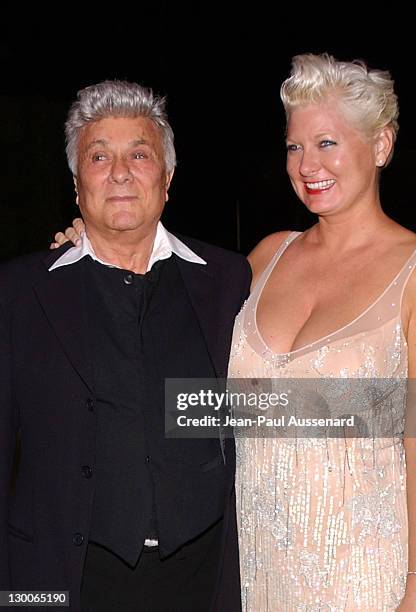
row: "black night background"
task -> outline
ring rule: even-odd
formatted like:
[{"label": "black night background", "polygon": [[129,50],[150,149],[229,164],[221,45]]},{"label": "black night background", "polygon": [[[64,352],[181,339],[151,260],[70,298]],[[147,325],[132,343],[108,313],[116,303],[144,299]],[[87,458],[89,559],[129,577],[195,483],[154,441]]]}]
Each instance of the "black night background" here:
[{"label": "black night background", "polygon": [[415,231],[413,176],[416,157],[416,128],[414,118],[414,63],[412,35],[405,35],[406,17],[383,15],[379,23],[362,23],[361,16],[348,7],[352,25],[341,34],[346,19],[342,14],[302,15],[303,8],[295,6],[284,16],[274,18],[275,8],[265,12],[259,6],[224,13],[210,5],[163,3],[132,9],[125,5],[107,10],[102,23],[87,23],[80,13],[71,21],[63,12],[58,22],[39,25],[12,20],[4,23],[0,45],[0,110],[1,171],[0,260],[47,247],[55,232],[66,227],[77,213],[71,177],[65,158],[63,129],[66,113],[78,89],[109,77],[140,82],[167,97],[170,121],[175,133],[178,164],[163,219],[168,229],[247,253],[265,234],[282,229],[303,230],[314,221],[294,195],[285,173],[284,116],[279,97],[279,86],[290,70],[290,58],[298,52],[329,52],[339,59],[364,59],[371,67],[391,70],[400,102],[400,132],[393,161],[382,177],[381,195],[384,209],[396,220]]}]

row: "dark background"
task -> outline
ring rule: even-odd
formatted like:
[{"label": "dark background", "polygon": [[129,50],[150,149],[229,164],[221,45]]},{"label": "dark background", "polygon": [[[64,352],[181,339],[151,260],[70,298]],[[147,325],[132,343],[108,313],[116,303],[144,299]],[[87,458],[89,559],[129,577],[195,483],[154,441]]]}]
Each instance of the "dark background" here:
[{"label": "dark background", "polygon": [[264,234],[283,229],[304,229],[314,221],[294,196],[285,173],[284,118],[279,97],[279,86],[290,70],[290,59],[295,53],[328,51],[339,59],[365,59],[371,67],[391,70],[400,102],[400,131],[393,163],[382,175],[382,200],[385,210],[398,221],[416,231],[413,188],[416,145],[413,32],[409,31],[413,21],[395,8],[364,24],[359,10],[351,5],[308,11],[300,5],[292,5],[285,16],[277,6],[253,5],[244,10],[227,5],[214,9],[212,4],[185,5],[164,2],[144,7],[124,5],[95,6],[101,19],[86,20],[82,12],[72,16],[70,6],[57,18],[5,20],[0,41],[0,122],[1,179],[0,260],[48,246],[55,232],[66,227],[77,213],[71,178],[64,153],[63,125],[68,108],[78,89],[104,79],[120,78],[139,82],[167,96],[170,121],[175,133],[178,164],[163,220],[169,229],[247,253]]}]

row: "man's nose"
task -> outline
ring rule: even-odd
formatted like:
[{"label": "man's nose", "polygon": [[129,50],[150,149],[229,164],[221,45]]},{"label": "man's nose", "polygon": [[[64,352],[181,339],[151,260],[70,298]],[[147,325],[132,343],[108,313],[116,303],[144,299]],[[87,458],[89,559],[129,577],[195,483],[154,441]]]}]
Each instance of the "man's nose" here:
[{"label": "man's nose", "polygon": [[131,174],[129,165],[127,160],[120,156],[116,156],[113,160],[111,167],[110,178],[113,181],[117,183],[122,183],[127,181],[131,179]]}]

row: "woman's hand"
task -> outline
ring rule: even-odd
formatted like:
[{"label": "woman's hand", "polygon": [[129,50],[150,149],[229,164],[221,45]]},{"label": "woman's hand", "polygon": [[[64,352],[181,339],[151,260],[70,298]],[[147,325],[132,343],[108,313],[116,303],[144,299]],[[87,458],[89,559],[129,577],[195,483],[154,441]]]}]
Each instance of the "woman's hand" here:
[{"label": "woman's hand", "polygon": [[81,218],[75,218],[73,221],[73,225],[65,230],[65,232],[59,232],[55,234],[54,238],[55,242],[51,242],[50,249],[55,249],[67,242],[67,241],[71,241],[75,245],[80,244],[82,234],[85,232],[85,226]]}]

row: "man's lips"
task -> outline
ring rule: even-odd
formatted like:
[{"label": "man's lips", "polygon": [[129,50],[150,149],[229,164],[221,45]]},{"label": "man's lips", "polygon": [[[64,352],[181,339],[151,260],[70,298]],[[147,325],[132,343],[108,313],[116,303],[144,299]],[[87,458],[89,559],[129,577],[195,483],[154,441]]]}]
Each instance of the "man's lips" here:
[{"label": "man's lips", "polygon": [[336,181],[332,179],[328,180],[304,183],[306,192],[313,195],[322,193],[327,191],[332,188]]},{"label": "man's lips", "polygon": [[133,200],[137,199],[137,197],[132,195],[115,195],[106,198],[106,201],[111,202],[129,202]]}]

